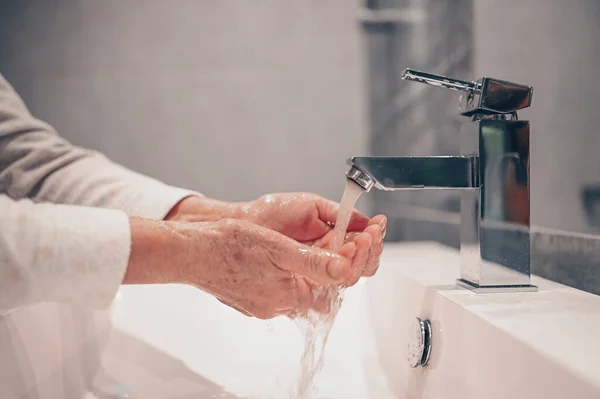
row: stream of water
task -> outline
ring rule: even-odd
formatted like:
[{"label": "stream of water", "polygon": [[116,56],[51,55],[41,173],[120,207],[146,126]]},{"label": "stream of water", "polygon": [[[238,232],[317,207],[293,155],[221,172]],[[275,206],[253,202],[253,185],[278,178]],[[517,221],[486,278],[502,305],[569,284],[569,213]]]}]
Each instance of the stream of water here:
[{"label": "stream of water", "polygon": [[[312,311],[295,320],[305,337],[305,346],[301,361],[301,368],[296,387],[289,399],[316,399],[318,394],[315,378],[322,368],[324,363],[324,354],[328,338],[343,300],[343,289],[335,286],[323,286],[312,290],[316,298],[324,297],[329,304],[330,310],[325,314]],[[362,188],[350,180],[347,181],[334,228],[330,249],[336,251],[340,250],[344,243],[347,229],[356,203],[363,192]]]}]

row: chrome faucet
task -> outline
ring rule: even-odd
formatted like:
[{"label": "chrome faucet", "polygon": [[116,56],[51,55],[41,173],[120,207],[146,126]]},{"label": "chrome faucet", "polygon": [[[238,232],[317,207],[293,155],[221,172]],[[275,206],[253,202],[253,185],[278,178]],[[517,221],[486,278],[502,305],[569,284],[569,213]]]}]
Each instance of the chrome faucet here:
[{"label": "chrome faucet", "polygon": [[517,111],[531,105],[533,87],[488,77],[483,77],[474,83],[407,69],[402,75],[403,79],[461,91],[459,112],[472,120],[462,125],[460,133],[461,156],[401,157],[353,157],[348,162],[351,167],[346,176],[368,192],[373,188],[388,191],[412,189],[459,189],[461,193],[461,218],[460,237],[461,271],[457,284],[477,292],[493,292],[538,291],[530,281],[530,192],[529,121],[518,120]]}]

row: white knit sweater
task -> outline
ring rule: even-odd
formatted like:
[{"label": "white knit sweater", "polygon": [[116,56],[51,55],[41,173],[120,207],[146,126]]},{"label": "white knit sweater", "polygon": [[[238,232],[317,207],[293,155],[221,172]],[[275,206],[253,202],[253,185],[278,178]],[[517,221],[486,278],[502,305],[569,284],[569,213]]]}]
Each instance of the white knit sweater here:
[{"label": "white knit sweater", "polygon": [[128,216],[162,219],[175,204],[192,192],[169,186],[121,167],[98,153],[73,146],[58,136],[52,127],[34,118],[9,83],[0,74],[0,398],[71,398],[84,397],[98,366],[103,329],[108,325],[104,309],[109,307],[122,281],[129,257],[131,240]]}]

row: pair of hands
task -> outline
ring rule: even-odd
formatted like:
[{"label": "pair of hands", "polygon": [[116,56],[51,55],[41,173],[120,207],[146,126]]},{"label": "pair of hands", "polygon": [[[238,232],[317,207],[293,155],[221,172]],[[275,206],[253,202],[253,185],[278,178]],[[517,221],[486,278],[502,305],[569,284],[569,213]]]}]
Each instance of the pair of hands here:
[{"label": "pair of hands", "polygon": [[178,278],[214,295],[222,302],[249,316],[266,319],[279,315],[291,315],[311,309],[328,311],[325,299],[314,298],[312,288],[325,285],[352,286],[363,276],[372,276],[377,271],[385,237],[387,220],[382,214],[371,219],[354,210],[343,247],[337,253],[329,250],[339,204],[309,193],[268,194],[248,203],[228,203],[195,196],[184,199],[167,215],[166,220],[180,223],[197,241],[195,247],[202,250],[188,254],[189,265]]}]

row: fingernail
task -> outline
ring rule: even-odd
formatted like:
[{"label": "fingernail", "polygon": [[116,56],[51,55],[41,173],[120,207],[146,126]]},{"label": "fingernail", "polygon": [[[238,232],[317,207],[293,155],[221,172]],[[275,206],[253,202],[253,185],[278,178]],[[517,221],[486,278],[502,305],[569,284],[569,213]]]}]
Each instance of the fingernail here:
[{"label": "fingernail", "polygon": [[339,279],[342,275],[344,267],[344,261],[343,261],[339,259],[335,259],[337,260],[330,261],[327,266],[327,271],[330,276],[331,277],[335,279]]}]

